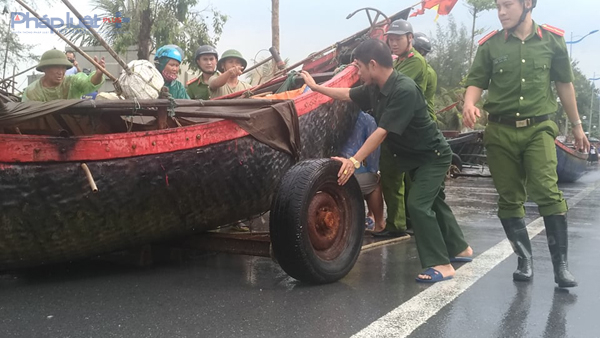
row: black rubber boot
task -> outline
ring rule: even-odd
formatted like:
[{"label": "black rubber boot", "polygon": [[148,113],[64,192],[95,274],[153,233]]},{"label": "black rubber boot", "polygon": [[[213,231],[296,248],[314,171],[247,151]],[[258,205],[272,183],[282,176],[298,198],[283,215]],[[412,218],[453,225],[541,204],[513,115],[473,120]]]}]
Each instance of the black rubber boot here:
[{"label": "black rubber boot", "polygon": [[513,248],[514,252],[518,258],[518,265],[517,269],[513,274],[513,279],[516,281],[530,281],[533,276],[533,269],[532,250],[525,222],[523,218],[510,218],[506,219],[500,219],[507,237]]},{"label": "black rubber boot", "polygon": [[568,248],[568,239],[566,215],[553,215],[551,216],[545,216],[544,219],[548,244],[554,269],[555,282],[558,283],[559,287],[574,287],[578,285],[574,277],[568,270],[567,254]]}]

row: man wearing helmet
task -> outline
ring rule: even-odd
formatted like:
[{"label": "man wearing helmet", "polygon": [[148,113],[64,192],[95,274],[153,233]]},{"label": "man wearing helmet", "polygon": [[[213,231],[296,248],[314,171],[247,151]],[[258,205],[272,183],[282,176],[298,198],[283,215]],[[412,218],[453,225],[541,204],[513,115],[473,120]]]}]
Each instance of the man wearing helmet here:
[{"label": "man wearing helmet", "polygon": [[[187,84],[187,93],[191,99],[197,99],[208,100],[210,97],[210,93],[208,85],[209,79],[215,74],[218,58],[218,54],[215,48],[209,45],[203,45],[198,48],[195,53],[195,61],[201,72],[199,76],[190,80]],[[218,71],[216,75],[219,75]]]},{"label": "man wearing helmet", "polygon": [[[78,99],[85,94],[96,91],[101,87],[104,82],[103,74],[98,69],[94,72],[88,75],[81,72],[71,76],[66,77],[64,72],[74,66],[68,60],[65,54],[60,51],[54,49],[45,52],[36,68],[39,72],[44,72],[44,76],[34,82],[23,91],[22,102],[31,101],[39,101],[46,102],[61,99]],[[105,60],[94,57],[94,59],[100,66],[105,67]]]},{"label": "man wearing helmet", "polygon": [[172,98],[177,99],[190,99],[182,83],[177,80],[180,65],[182,61],[183,53],[182,49],[175,45],[166,45],[159,48],[156,52],[154,60],[157,68],[162,74],[164,81],[164,85],[169,91]]},{"label": "man wearing helmet", "polygon": [[[424,94],[428,104],[428,111],[434,121],[438,119],[437,118],[434,107],[434,101],[435,95],[437,88],[437,74],[434,70],[429,63],[427,63],[426,84]],[[432,49],[431,44],[428,38],[424,33],[419,32],[414,34],[414,39],[413,46],[424,58]]]},{"label": "man wearing helmet", "polygon": [[251,88],[249,83],[239,80],[239,77],[247,65],[247,61],[244,59],[239,51],[231,49],[224,52],[221,58],[217,63],[217,70],[222,73],[213,75],[209,81],[210,95],[211,98],[215,98],[227,95]]},{"label": "man wearing helmet", "polygon": [[533,275],[532,250],[524,219],[525,211],[523,206],[528,197],[538,205],[539,212],[543,217],[554,270],[555,282],[561,287],[575,287],[577,283],[567,267],[567,204],[557,185],[557,160],[554,140],[558,133],[558,128],[552,118],[558,106],[551,87],[553,81],[563,107],[572,124],[577,148],[587,152],[590,146],[581,126],[572,82],[574,78],[562,30],[546,25],[539,25],[531,19],[531,12],[536,4],[536,0],[496,0],[498,14],[503,30],[492,32],[479,41],[479,47],[466,83],[467,87],[463,112],[464,125],[472,128],[481,112],[475,105],[480,98],[483,90],[488,90],[488,97],[484,107],[489,113],[484,141],[487,151],[487,160],[499,197],[498,216],[518,258],[518,266],[512,277],[518,281],[530,281]]}]

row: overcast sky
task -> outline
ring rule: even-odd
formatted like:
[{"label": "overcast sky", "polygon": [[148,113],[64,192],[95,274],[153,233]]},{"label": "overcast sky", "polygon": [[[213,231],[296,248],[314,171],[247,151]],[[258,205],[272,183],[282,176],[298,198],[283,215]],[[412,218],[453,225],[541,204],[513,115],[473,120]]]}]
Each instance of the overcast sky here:
[{"label": "overcast sky", "polygon": [[[345,19],[348,14],[361,7],[374,7],[389,15],[415,4],[418,0],[346,0],[342,1],[324,0],[280,0],[280,51],[282,56],[294,62],[302,59],[312,52],[320,50],[368,26],[368,21],[365,13],[359,13],[349,20]],[[226,0],[212,1],[200,0],[198,10],[211,5],[230,17],[219,42],[216,47],[221,52],[231,48],[238,49],[248,60],[253,59],[260,50],[269,48],[271,43],[271,0]],[[541,0],[532,14],[537,23],[546,23],[562,29],[566,31],[566,40],[570,41],[572,33],[575,40],[593,30],[600,29],[600,23],[597,18],[600,8],[600,0],[579,0],[575,1],[553,0]],[[600,56],[600,32],[586,38],[580,43],[573,45],[573,58],[580,62],[580,67],[586,76],[591,77],[595,71],[600,77],[600,68],[597,61]],[[53,48],[64,49],[65,44],[54,35],[48,34],[44,36],[20,33],[20,37],[23,42],[36,45],[34,52],[41,55],[44,51]],[[427,11],[424,15],[410,19],[416,31],[421,31],[427,34],[435,32],[435,11]],[[53,6],[38,4],[38,12],[42,15],[46,14],[50,17],[65,17],[68,10],[60,1],[55,1]],[[501,28],[495,10],[483,13],[476,24],[487,31]],[[457,22],[470,27],[471,19],[463,0],[459,0],[452,13]],[[96,15],[89,3],[82,1],[76,5],[81,14]],[[437,22],[443,25],[447,23],[447,16],[441,16]],[[20,10],[17,3],[12,2],[11,11]],[[25,86],[25,78],[20,76],[21,89]],[[262,51],[258,58],[269,56],[268,52]],[[19,68],[24,69],[34,64],[22,64]]]}]

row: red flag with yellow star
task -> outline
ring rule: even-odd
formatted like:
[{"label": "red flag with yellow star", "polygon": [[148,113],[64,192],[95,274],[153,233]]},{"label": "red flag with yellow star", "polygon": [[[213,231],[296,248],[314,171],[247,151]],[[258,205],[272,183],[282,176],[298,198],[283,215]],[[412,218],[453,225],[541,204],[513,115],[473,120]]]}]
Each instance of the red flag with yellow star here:
[{"label": "red flag with yellow star", "polygon": [[413,17],[424,14],[426,9],[434,9],[434,7],[437,7],[437,12],[438,16],[441,15],[448,15],[459,0],[423,0],[422,3],[422,8],[417,10],[409,16]]}]

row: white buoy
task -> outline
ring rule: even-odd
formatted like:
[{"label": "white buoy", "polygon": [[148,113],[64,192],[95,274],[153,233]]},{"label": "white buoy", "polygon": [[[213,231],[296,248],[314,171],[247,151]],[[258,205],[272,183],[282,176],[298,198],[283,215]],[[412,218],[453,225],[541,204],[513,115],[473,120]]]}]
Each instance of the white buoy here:
[{"label": "white buoy", "polygon": [[127,65],[131,73],[128,74],[125,70],[122,71],[119,77],[119,83],[121,86],[123,92],[123,96],[128,99],[157,99],[161,89],[164,85],[164,80],[159,71],[155,68],[154,64],[147,60],[133,60]]}]

